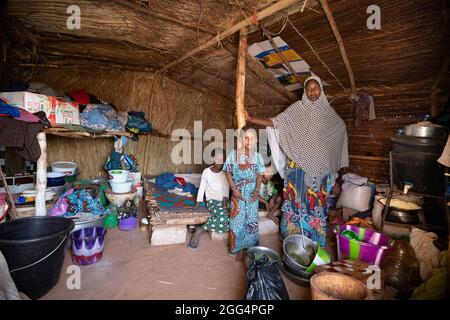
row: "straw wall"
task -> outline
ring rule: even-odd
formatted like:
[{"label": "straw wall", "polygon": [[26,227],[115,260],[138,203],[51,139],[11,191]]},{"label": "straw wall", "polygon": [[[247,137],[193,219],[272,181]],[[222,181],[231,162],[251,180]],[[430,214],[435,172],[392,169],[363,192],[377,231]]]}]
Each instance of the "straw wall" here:
[{"label": "straw wall", "polygon": [[[148,136],[139,136],[139,142],[129,141],[124,151],[136,156],[141,166],[145,164],[144,154],[148,146],[147,166],[140,170],[148,174],[158,174],[166,171],[181,172],[199,172],[205,165],[174,165],[170,157],[172,149],[178,142],[172,142],[169,138],[173,130],[180,128],[186,128],[193,137],[194,121],[202,121],[203,131],[209,128],[217,128],[222,131],[231,126],[233,117],[232,108],[229,102],[217,96],[207,95],[166,78],[158,78],[154,81],[154,74],[147,73],[108,71],[71,71],[56,69],[49,69],[33,75],[33,81],[39,81],[47,83],[55,89],[62,92],[83,88],[97,97],[113,104],[121,111],[144,111],[155,129],[169,137]],[[73,139],[48,136],[48,156],[49,162],[57,160],[77,161],[80,165],[81,177],[85,178],[98,175],[101,169],[113,147],[113,139]]]}]

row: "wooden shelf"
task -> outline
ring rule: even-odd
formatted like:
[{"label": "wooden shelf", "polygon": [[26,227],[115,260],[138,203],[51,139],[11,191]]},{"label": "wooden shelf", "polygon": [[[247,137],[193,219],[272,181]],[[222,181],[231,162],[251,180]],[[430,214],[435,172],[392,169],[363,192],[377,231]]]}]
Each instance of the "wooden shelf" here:
[{"label": "wooden shelf", "polygon": [[[46,128],[41,131],[45,133],[51,135],[64,137],[71,138],[92,138],[90,139],[99,138],[108,138],[116,136],[125,136],[131,138],[134,134],[130,132],[116,132],[118,131],[110,132],[100,132],[96,133],[92,132],[76,131],[72,131],[65,128]],[[161,137],[170,138],[170,135],[164,134],[154,130],[149,133],[140,133],[137,135],[144,136],[154,136]]]},{"label": "wooden shelf", "polygon": [[133,134],[129,132],[102,132],[96,133],[77,131],[71,131],[67,129],[63,128],[48,128],[41,131],[47,134],[64,137],[73,138],[108,138],[116,136],[125,136],[130,138],[134,135]]}]

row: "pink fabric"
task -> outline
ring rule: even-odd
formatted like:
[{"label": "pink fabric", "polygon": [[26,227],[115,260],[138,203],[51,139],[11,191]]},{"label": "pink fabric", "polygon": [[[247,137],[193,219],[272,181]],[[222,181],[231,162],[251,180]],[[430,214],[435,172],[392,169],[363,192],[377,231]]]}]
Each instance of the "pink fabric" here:
[{"label": "pink fabric", "polygon": [[51,216],[62,216],[66,213],[69,206],[66,197],[74,192],[74,191],[73,187],[66,192],[62,195],[59,198],[53,207],[48,211],[48,215]]},{"label": "pink fabric", "polygon": [[19,112],[20,112],[20,116],[17,118],[15,119],[20,120],[26,122],[35,123],[40,121],[40,118],[33,114],[29,112],[24,109],[20,108],[18,108]]},{"label": "pink fabric", "polygon": [[7,194],[5,193],[0,193],[0,206],[4,204],[6,202]]}]

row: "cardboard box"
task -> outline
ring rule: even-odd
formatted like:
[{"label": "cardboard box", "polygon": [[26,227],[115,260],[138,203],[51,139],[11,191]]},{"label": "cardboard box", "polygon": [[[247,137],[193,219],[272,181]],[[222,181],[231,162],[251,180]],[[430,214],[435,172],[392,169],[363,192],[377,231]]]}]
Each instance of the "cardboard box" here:
[{"label": "cardboard box", "polygon": [[68,102],[56,100],[56,105],[54,110],[55,116],[55,125],[62,124],[69,124],[80,125],[79,104],[76,102]]},{"label": "cardboard box", "polygon": [[56,97],[37,94],[25,91],[21,91],[19,92],[0,92],[0,97],[9,104],[16,107],[24,109],[32,113],[40,111],[44,111],[52,126],[56,126],[59,124],[73,124],[78,125],[80,124],[79,109],[78,103],[74,102],[69,102],[59,101]]}]

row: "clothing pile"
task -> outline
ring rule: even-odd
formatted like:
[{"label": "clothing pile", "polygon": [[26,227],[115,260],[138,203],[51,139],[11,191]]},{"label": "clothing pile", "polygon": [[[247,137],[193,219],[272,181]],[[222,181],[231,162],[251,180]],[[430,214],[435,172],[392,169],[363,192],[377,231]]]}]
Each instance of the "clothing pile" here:
[{"label": "clothing pile", "polygon": [[438,257],[438,264],[432,268],[429,276],[425,282],[415,289],[412,296],[411,300],[444,300],[446,296],[448,272],[448,251],[446,250],[439,253]]},{"label": "clothing pile", "polygon": [[127,170],[131,172],[139,172],[139,165],[136,158],[132,155],[126,154],[123,151],[125,146],[128,141],[127,137],[122,136],[121,138],[115,137],[114,140],[114,148],[111,153],[108,157],[107,161],[104,166],[104,169],[108,171],[113,170]]},{"label": "clothing pile", "polygon": [[88,104],[80,115],[80,121],[82,126],[92,129],[102,131],[116,131],[121,132],[125,131],[123,124],[118,120],[116,112],[113,107],[108,104]]},{"label": "clothing pile", "polygon": [[162,174],[156,178],[156,185],[161,188],[167,189],[169,193],[173,193],[180,196],[193,197],[198,193],[198,188],[194,184],[186,182],[185,178],[177,177],[172,173],[167,172],[167,173]]},{"label": "clothing pile", "polygon": [[55,216],[76,217],[82,220],[90,220],[92,217],[110,213],[109,209],[103,207],[97,198],[93,198],[85,189],[74,189],[70,189],[61,196],[56,203],[53,208],[49,210],[48,215],[51,216]]},{"label": "clothing pile", "polygon": [[[87,92],[83,89],[71,91],[64,95],[56,91],[44,83],[34,82],[27,83],[26,82],[15,83],[6,88],[5,92],[15,93],[28,92],[47,96],[54,103],[55,99],[62,104],[66,103],[76,102],[77,116],[79,110],[79,122],[74,122],[70,121],[64,122],[58,122],[58,127],[64,127],[73,131],[81,131],[94,130],[94,132],[101,132],[105,131],[110,132],[124,132],[126,130],[135,134],[142,133],[149,133],[152,129],[151,124],[145,120],[145,113],[132,111],[128,112],[124,112],[126,116],[123,122],[119,119],[115,106],[102,100]],[[37,122],[44,121],[43,117],[37,113],[32,114],[24,110],[18,110],[0,99],[0,117],[5,116],[16,118],[28,122]],[[45,119],[45,112],[38,112],[44,114]],[[46,123],[50,123],[47,118]],[[61,107],[63,111],[64,113],[64,107]]]},{"label": "clothing pile", "polygon": [[41,121],[40,117],[25,110],[17,107],[11,106],[0,98],[0,145],[8,147],[17,147],[20,153],[26,160],[35,161],[40,157],[41,151],[36,136],[44,127],[44,125]]},{"label": "clothing pile", "polygon": [[355,128],[361,125],[362,122],[366,121],[370,121],[376,119],[375,108],[374,100],[372,95],[367,92],[363,91],[359,91],[356,95],[356,99],[352,101],[354,109],[355,114],[354,115],[354,119],[353,124]]},{"label": "clothing pile", "polygon": [[150,123],[145,120],[145,113],[143,112],[136,112],[130,111],[132,112],[128,112],[128,114],[126,126],[127,131],[137,134],[140,133],[149,133],[152,129],[152,127]]}]

